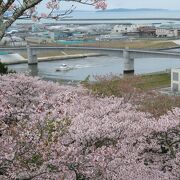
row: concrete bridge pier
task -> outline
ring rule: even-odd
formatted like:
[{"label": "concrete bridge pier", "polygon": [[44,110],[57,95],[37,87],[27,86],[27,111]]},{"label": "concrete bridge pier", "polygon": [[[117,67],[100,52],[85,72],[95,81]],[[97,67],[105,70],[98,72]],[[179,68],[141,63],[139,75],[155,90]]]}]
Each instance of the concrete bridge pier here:
[{"label": "concrete bridge pier", "polygon": [[38,64],[37,55],[34,51],[33,53],[33,51],[30,46],[31,45],[27,45],[27,52],[28,64],[31,65]]},{"label": "concrete bridge pier", "polygon": [[32,76],[38,76],[38,65],[36,64],[30,64],[32,65],[28,64],[28,69],[30,70],[29,74]]},{"label": "concrete bridge pier", "polygon": [[124,68],[123,73],[126,74],[134,74],[134,58],[130,57],[130,55],[128,49],[129,48],[125,48],[123,51],[124,66]]}]

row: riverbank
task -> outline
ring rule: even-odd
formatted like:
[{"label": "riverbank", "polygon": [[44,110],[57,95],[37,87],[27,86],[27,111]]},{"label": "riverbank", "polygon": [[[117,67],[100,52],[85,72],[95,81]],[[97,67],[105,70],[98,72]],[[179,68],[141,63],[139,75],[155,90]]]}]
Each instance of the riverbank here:
[{"label": "riverbank", "polygon": [[[81,58],[92,57],[106,56],[106,54],[98,53],[84,53],[82,54],[73,54],[67,55],[69,54],[58,56],[54,56],[42,57],[38,57],[38,62],[54,61],[59,60],[75,59]],[[2,62],[7,65],[19,64],[28,63],[28,60],[27,59],[23,59],[17,60],[19,59],[11,60],[13,59],[6,61],[1,60],[1,62]]]},{"label": "riverbank", "polygon": [[[171,78],[170,72],[167,72],[163,71],[165,72],[161,72],[151,73],[146,74],[131,76],[133,75],[125,76],[123,79],[122,76],[100,76],[96,78],[97,81],[93,83],[89,83],[88,81],[83,81],[83,85],[84,84],[94,92],[100,94],[102,94],[106,96],[122,96],[122,91],[117,90],[122,87],[121,86],[121,85],[126,86],[124,85],[133,87],[134,88],[129,88],[129,90],[136,88],[145,91],[154,90],[170,86],[170,82]],[[127,93],[125,89],[124,93]]]},{"label": "riverbank", "polygon": [[117,40],[107,41],[101,41],[94,43],[84,43],[80,45],[75,45],[78,46],[90,46],[94,47],[109,48],[124,48],[129,47],[131,49],[155,49],[172,48],[179,47],[179,44],[177,44],[172,40],[139,40],[134,39],[130,40],[126,40],[122,41]]},{"label": "riverbank", "polygon": [[[88,47],[107,48],[124,48],[128,47],[131,49],[160,49],[175,48],[179,48],[180,46],[179,40],[177,39],[160,39],[156,38],[142,39],[139,38],[135,39],[131,38],[126,40],[108,40],[92,42],[85,42],[78,44],[74,44],[70,45],[54,43],[48,43],[45,45],[50,46],[71,47],[77,47],[81,46]],[[64,52],[68,54],[75,54],[80,53],[81,55],[82,51],[80,50],[76,50],[76,52],[72,50],[71,52],[69,51],[62,51],[56,52],[58,51],[51,52],[39,53],[39,56],[45,56],[51,54],[52,56],[58,54],[56,55],[60,55],[64,53]],[[27,57],[26,53],[21,53],[22,56],[26,58],[28,58]],[[35,45],[41,45],[39,44],[32,44]]]}]

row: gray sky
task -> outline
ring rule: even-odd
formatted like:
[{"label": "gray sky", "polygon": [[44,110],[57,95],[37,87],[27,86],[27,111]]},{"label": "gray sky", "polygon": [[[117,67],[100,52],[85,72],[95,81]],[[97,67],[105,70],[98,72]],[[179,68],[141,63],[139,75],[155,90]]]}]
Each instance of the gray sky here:
[{"label": "gray sky", "polygon": [[125,8],[156,8],[173,9],[180,9],[180,0],[108,0],[108,8],[116,8],[120,7]]},{"label": "gray sky", "polygon": [[[108,4],[108,8],[156,8],[173,9],[180,9],[180,0],[107,0]],[[78,5],[76,6],[80,9],[92,9],[92,7]]]},{"label": "gray sky", "polygon": [[[171,9],[180,10],[180,0],[107,0],[108,4],[108,9],[117,8],[154,8]],[[84,10],[93,10],[95,9],[91,6],[86,5],[82,5],[78,3],[79,4],[76,4],[77,9]],[[63,3],[63,6],[62,4],[61,9],[66,9],[71,6],[71,3]],[[44,10],[42,3],[40,9],[42,9]],[[45,0],[43,4],[49,0]]]}]

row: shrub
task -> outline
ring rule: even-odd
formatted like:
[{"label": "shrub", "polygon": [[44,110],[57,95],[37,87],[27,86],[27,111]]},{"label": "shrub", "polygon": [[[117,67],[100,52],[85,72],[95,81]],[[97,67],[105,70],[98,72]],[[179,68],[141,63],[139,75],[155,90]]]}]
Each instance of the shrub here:
[{"label": "shrub", "polygon": [[12,70],[8,70],[8,68],[4,63],[0,62],[0,75],[11,73],[16,73],[16,71]]},{"label": "shrub", "polygon": [[6,67],[4,63],[0,62],[0,75],[5,74],[9,73],[8,72],[8,68],[7,65]]},{"label": "shrub", "polygon": [[84,83],[84,86],[89,89],[91,89],[93,93],[102,97],[109,96],[123,97],[124,99],[124,100],[128,101],[131,99],[132,99],[136,98],[137,94],[141,93],[142,92],[141,88],[137,87],[137,85],[143,82],[143,79],[139,76],[128,76],[123,78],[119,76],[109,75],[105,76],[97,76],[94,78],[98,81],[92,84],[87,82],[88,83]]},{"label": "shrub", "polygon": [[154,117],[158,117],[167,113],[167,112],[172,110],[173,108],[178,107],[180,108],[180,97],[176,96],[170,96],[152,93],[152,95],[150,96],[144,96],[144,98],[140,103],[139,110],[146,112],[150,112]]}]

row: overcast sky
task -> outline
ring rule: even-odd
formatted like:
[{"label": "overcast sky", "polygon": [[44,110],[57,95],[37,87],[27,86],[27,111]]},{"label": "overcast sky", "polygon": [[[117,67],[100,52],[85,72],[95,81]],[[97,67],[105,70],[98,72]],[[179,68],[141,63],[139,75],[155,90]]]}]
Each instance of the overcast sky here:
[{"label": "overcast sky", "polygon": [[[117,8],[158,8],[174,10],[179,10],[180,12],[180,0],[107,0],[108,4],[108,9]],[[95,10],[94,7],[86,5],[84,5],[77,3],[76,5],[75,3],[76,9],[81,10]],[[65,2],[67,3],[61,3],[61,10],[69,9],[68,8],[72,6],[71,5],[72,3]],[[40,7],[39,11],[44,11],[45,9],[45,5],[48,0],[44,0],[43,3],[41,3],[39,7]]]},{"label": "overcast sky", "polygon": [[115,8],[119,7],[126,8],[156,8],[173,9],[180,9],[180,0],[108,0],[108,8]]},{"label": "overcast sky", "polygon": [[[179,9],[180,11],[180,0],[107,0],[108,4],[108,9],[115,8],[155,8],[172,9]],[[94,9],[92,7],[83,5],[77,4],[77,9],[86,10],[90,10]],[[64,9],[70,5],[68,2],[67,5],[63,5],[63,9]]]}]

